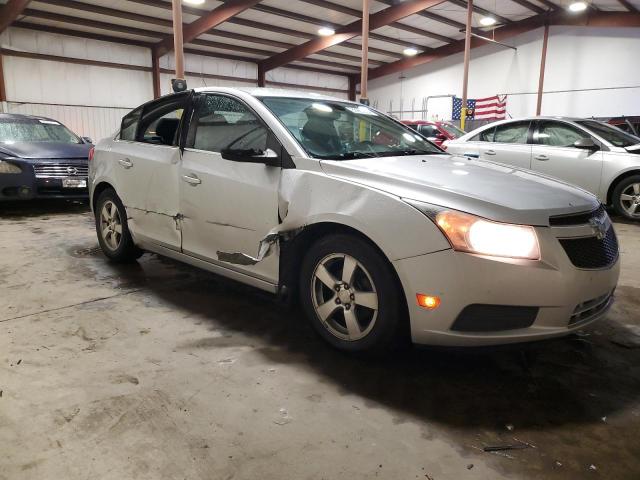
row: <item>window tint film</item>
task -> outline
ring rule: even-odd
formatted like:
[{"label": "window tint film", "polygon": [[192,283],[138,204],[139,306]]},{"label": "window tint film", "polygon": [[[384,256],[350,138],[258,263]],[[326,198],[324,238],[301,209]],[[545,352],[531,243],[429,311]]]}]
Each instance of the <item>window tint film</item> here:
[{"label": "window tint film", "polygon": [[227,149],[263,151],[267,149],[267,143],[268,131],[251,110],[241,102],[231,97],[215,95],[205,95],[199,101],[197,110],[193,120],[193,126],[195,133],[193,141],[193,148],[206,151],[219,152]]},{"label": "window tint film", "polygon": [[132,111],[124,117],[121,124],[120,139],[123,140],[127,140],[131,141],[135,140],[138,125],[142,111],[143,110],[139,108]]},{"label": "window tint film", "polygon": [[577,128],[565,123],[549,121],[542,121],[539,125],[535,140],[537,144],[559,147],[572,147],[575,142],[582,138],[590,138],[589,134]]},{"label": "window tint film", "polygon": [[497,126],[495,132],[494,139],[493,141],[497,143],[508,143],[527,144],[528,132],[530,121],[525,122],[519,122],[506,124]]}]

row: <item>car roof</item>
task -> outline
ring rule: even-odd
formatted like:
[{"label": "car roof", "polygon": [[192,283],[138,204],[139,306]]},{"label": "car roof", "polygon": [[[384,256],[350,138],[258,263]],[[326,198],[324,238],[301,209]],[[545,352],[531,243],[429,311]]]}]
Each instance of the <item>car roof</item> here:
[{"label": "car roof", "polygon": [[281,97],[302,98],[351,103],[355,103],[348,100],[319,93],[291,89],[277,88],[253,87],[199,87],[192,90],[196,92],[229,93],[241,93],[248,94],[255,97]]},{"label": "car roof", "polygon": [[61,123],[59,121],[47,117],[28,115],[22,114],[4,113],[0,113],[0,122],[17,122],[15,121],[24,122],[36,122],[40,120],[52,121],[57,123]]}]

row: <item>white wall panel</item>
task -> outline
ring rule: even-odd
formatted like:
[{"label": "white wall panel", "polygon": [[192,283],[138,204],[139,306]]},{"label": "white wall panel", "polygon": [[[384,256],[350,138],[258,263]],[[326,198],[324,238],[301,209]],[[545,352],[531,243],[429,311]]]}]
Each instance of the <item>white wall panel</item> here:
[{"label": "white wall panel", "polygon": [[[550,31],[544,89],[542,113],[550,115],[601,116],[631,115],[640,113],[640,64],[637,59],[640,48],[640,29],[620,28],[610,29],[575,27],[552,27]],[[507,110],[513,118],[535,114],[536,97],[543,29],[537,29],[504,42],[517,47],[517,51],[494,45],[488,45],[472,50],[469,80],[469,98],[478,98],[500,94],[509,94]],[[419,109],[425,96],[452,94],[460,96],[462,87],[463,55],[458,54],[404,72],[370,81],[369,97],[382,111],[388,111],[391,103],[393,110],[410,110],[412,102]],[[428,118],[451,118],[451,99],[430,101]],[[412,117],[406,112],[403,117]]]}]

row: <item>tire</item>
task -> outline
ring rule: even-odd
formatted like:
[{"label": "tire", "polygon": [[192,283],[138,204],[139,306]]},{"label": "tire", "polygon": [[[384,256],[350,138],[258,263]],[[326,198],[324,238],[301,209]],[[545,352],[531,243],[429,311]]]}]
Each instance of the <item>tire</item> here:
[{"label": "tire", "polygon": [[613,190],[612,197],[612,203],[617,213],[628,219],[640,221],[640,175],[633,175],[620,181]]},{"label": "tire", "polygon": [[116,263],[129,263],[134,261],[140,257],[144,252],[135,245],[129,231],[126,212],[123,204],[113,189],[106,189],[100,194],[96,203],[95,218],[96,231],[101,249],[107,258]]},{"label": "tire", "polygon": [[[336,234],[322,238],[311,246],[302,262],[299,290],[302,308],[319,335],[335,348],[346,352],[381,353],[400,345],[404,326],[408,326],[403,294],[391,265],[369,242],[349,234]],[[345,263],[349,266],[347,271],[353,271],[353,275],[344,274]],[[345,286],[343,279],[348,281]]]}]

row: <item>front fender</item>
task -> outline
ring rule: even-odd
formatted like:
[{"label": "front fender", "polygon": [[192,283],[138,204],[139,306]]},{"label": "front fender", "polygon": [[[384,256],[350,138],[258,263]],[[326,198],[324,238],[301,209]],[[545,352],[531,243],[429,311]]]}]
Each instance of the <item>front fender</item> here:
[{"label": "front fender", "polygon": [[328,176],[321,172],[290,169],[282,171],[279,199],[279,210],[282,223],[274,230],[281,232],[295,230],[308,225],[324,222],[331,222],[345,225],[359,231],[373,241],[385,254],[390,261],[421,255],[450,248],[449,244],[437,227],[423,214],[394,195],[346,180]]}]

